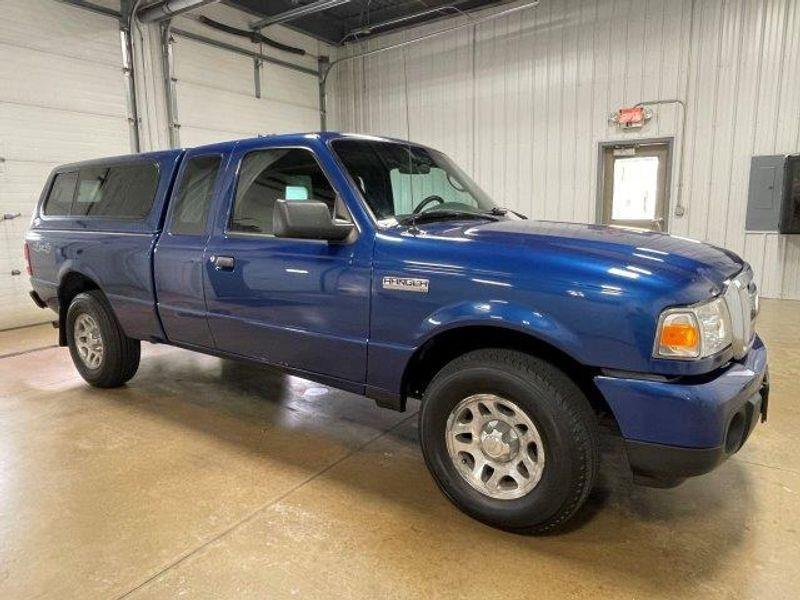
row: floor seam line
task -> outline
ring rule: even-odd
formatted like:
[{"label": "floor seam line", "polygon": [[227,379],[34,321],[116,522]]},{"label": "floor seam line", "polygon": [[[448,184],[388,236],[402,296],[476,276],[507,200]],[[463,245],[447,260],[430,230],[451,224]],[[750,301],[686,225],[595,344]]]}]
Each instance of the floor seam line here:
[{"label": "floor seam line", "polygon": [[0,359],[10,358],[37,352],[49,349],[58,347],[58,344],[53,344],[44,346],[21,351],[13,352],[5,354],[0,355]]},{"label": "floor seam line", "polygon": [[226,529],[182,555],[140,583],[115,598],[115,600],[122,600],[139,590],[145,587],[169,571],[182,564],[205,549],[229,535],[271,507],[277,504],[299,489],[326,473],[333,468],[393,431],[416,416],[417,411],[407,417],[402,419],[392,426],[376,435],[324,468],[305,479],[274,499],[257,508],[247,515]]},{"label": "floor seam line", "polygon": [[[15,326],[2,329],[0,329],[0,334],[8,332],[17,331],[25,329],[31,329],[48,325],[56,329],[59,328],[52,324],[55,323],[57,319],[56,318],[47,320],[31,324]],[[57,317],[57,314],[52,316]],[[24,161],[18,161],[19,162],[26,162]]]},{"label": "floor seam line", "polygon": [[744,463],[768,469],[773,470],[790,473],[796,475],[800,475],[800,471],[791,468],[775,465],[771,465],[755,461],[749,460],[737,456],[733,456],[733,460]]}]

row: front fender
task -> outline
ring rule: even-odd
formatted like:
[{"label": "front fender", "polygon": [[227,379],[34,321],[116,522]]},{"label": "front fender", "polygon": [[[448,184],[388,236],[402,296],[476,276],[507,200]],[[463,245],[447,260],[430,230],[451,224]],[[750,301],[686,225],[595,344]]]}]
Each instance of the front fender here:
[{"label": "front fender", "polygon": [[530,335],[557,348],[570,356],[580,344],[579,337],[548,315],[525,306],[513,304],[504,300],[490,300],[488,301],[466,301],[440,308],[432,313],[419,324],[414,334],[415,347],[419,348],[435,336],[452,329],[470,326],[490,326],[506,328]]},{"label": "front fender", "polygon": [[562,323],[539,311],[503,300],[465,301],[439,307],[415,324],[407,337],[409,344],[401,344],[371,340],[368,346],[368,362],[367,391],[387,392],[398,398],[402,392],[402,378],[414,354],[428,342],[437,336],[453,330],[474,326],[489,327],[526,334],[539,341],[545,343],[574,358],[580,343],[579,338]]}]

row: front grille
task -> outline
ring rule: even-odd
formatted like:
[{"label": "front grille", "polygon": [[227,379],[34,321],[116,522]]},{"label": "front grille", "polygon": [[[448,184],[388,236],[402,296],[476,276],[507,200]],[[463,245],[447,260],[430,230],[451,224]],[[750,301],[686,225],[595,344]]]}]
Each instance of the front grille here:
[{"label": "front grille", "polygon": [[729,282],[724,297],[730,313],[732,325],[733,351],[735,358],[743,358],[751,347],[754,337],[754,323],[758,308],[758,295],[751,268],[747,265],[740,274]]}]

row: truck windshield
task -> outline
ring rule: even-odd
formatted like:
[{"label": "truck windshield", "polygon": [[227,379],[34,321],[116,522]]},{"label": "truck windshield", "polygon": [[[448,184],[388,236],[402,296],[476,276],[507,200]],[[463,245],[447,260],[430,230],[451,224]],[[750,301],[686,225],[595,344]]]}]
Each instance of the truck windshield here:
[{"label": "truck windshield", "polygon": [[357,185],[379,224],[385,226],[393,225],[413,214],[434,213],[444,218],[456,218],[462,216],[491,214],[497,207],[487,195],[458,167],[442,153],[422,147],[387,141],[356,139],[340,139],[332,142],[332,147]]}]

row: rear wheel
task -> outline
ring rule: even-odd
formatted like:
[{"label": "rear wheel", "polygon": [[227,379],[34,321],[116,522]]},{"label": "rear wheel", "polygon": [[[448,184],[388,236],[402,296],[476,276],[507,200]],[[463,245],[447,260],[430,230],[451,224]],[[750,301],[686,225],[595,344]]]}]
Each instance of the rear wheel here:
[{"label": "rear wheel", "polygon": [[542,533],[557,528],[571,518],[584,502],[593,485],[599,462],[596,419],[584,394],[564,373],[545,361],[523,353],[502,349],[486,349],[468,353],[447,364],[435,377],[426,391],[420,413],[420,440],[427,465],[443,493],[466,514],[493,526],[521,533]]},{"label": "rear wheel", "polygon": [[76,295],[68,309],[65,323],[67,340],[73,362],[81,375],[92,386],[106,388],[120,386],[130,379],[137,371],[140,359],[140,342],[125,335],[105,297],[96,289]]}]

